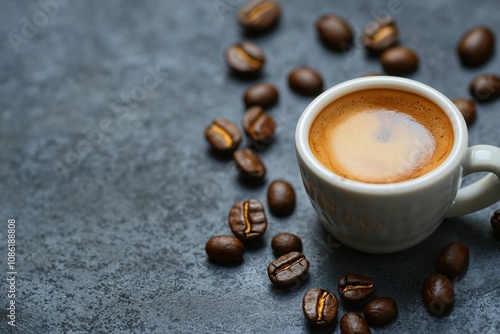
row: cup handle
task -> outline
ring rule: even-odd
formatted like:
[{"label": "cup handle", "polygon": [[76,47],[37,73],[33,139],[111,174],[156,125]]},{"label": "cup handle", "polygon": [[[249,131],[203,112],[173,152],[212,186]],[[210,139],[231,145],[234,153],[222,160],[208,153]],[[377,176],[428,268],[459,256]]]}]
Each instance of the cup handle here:
[{"label": "cup handle", "polygon": [[488,145],[477,145],[469,148],[464,163],[463,177],[476,172],[492,172],[481,179],[467,186],[460,189],[457,194],[452,205],[446,215],[446,217],[451,217],[463,215],[483,209],[495,203],[500,200],[500,148]]}]

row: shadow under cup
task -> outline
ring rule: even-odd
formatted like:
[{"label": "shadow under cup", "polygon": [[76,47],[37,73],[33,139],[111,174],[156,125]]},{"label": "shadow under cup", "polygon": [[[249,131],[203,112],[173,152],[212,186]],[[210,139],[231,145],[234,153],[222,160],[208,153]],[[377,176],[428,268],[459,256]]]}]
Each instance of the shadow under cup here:
[{"label": "shadow under cup", "polygon": [[[395,77],[378,76],[380,77],[366,77],[347,81],[329,89],[316,98],[304,111],[298,122],[295,135],[296,154],[303,183],[312,204],[325,228],[338,240],[344,244],[358,250],[373,253],[390,253],[410,248],[423,240],[433,233],[447,214],[461,185],[463,170],[462,164],[467,152],[468,137],[466,124],[461,114],[452,102],[433,88],[413,80]],[[421,96],[431,101],[444,111],[450,120],[454,136],[454,143],[448,156],[438,167],[423,175],[404,182],[375,184],[351,180],[336,174],[321,164],[313,153],[309,145],[309,131],[313,122],[317,116],[327,105],[340,98],[351,93],[370,89],[385,89],[405,91]]]}]

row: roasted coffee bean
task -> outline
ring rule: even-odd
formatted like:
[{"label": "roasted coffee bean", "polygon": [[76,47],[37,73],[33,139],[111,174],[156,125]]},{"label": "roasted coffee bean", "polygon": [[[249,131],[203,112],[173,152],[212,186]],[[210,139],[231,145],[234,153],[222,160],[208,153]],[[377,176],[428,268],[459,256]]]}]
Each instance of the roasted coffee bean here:
[{"label": "roasted coffee bean", "polygon": [[250,179],[257,180],[262,179],[265,175],[266,171],[266,167],[262,161],[256,153],[249,149],[245,149],[241,150],[237,150],[233,152],[233,159],[242,176]]},{"label": "roasted coffee bean", "polygon": [[340,328],[341,334],[370,334],[371,332],[369,325],[366,321],[361,315],[356,312],[349,312],[343,316],[340,321]]},{"label": "roasted coffee bean", "polygon": [[494,231],[495,231],[498,233],[500,233],[500,209],[495,211],[490,220],[491,225]]},{"label": "roasted coffee bean", "polygon": [[246,201],[240,201],[233,205],[230,211],[228,219],[229,225],[232,231],[236,237],[243,241],[249,241],[260,238],[265,232],[267,228],[267,220],[263,204],[259,201],[255,199],[251,199]]},{"label": "roasted coffee bean", "polygon": [[274,26],[279,20],[281,13],[281,5],[275,1],[261,0],[254,0],[249,2],[238,11],[237,15],[237,19],[240,25],[244,27],[249,32],[253,33],[266,31]]},{"label": "roasted coffee bean", "polygon": [[321,76],[318,72],[313,69],[306,67],[300,67],[291,71],[288,76],[288,82],[290,87],[296,92],[300,94],[309,96],[316,95],[320,94],[323,90],[323,80]]},{"label": "roasted coffee bean", "polygon": [[368,72],[367,72],[362,76],[365,77],[378,76],[382,75],[380,73],[372,71]]},{"label": "roasted coffee bean", "polygon": [[492,31],[488,27],[482,26],[477,26],[467,31],[461,38],[457,46],[457,51],[460,59],[465,66],[475,67],[483,64],[490,59],[494,51],[495,37]]},{"label": "roasted coffee bean", "polygon": [[374,283],[370,278],[363,275],[355,274],[350,274],[341,278],[338,283],[338,291],[341,297],[346,301],[353,302],[361,300],[372,294],[374,290]]},{"label": "roasted coffee bean", "polygon": [[291,214],[294,210],[296,201],[295,196],[295,192],[292,186],[287,182],[283,180],[276,180],[271,183],[268,188],[267,195],[267,199],[269,207],[271,213],[277,216],[286,216]]},{"label": "roasted coffee bean", "polygon": [[389,74],[396,75],[404,75],[409,74],[415,72],[418,68],[419,61],[417,56],[415,52],[410,49],[403,47],[395,46],[397,47],[392,47],[383,52],[380,58],[383,67],[385,72]]},{"label": "roasted coffee bean", "polygon": [[452,100],[463,116],[465,121],[468,126],[472,124],[474,122],[476,115],[476,107],[475,103],[471,100],[466,98],[457,98]]},{"label": "roasted coffee bean", "polygon": [[389,297],[380,297],[372,300],[365,305],[364,310],[364,316],[366,320],[370,326],[383,326],[391,322],[396,318],[398,314],[398,310],[397,305],[395,300]]},{"label": "roasted coffee bean", "polygon": [[349,49],[352,45],[354,35],[352,29],[348,23],[342,18],[336,15],[332,14],[325,14],[319,18],[316,22],[316,28],[320,39],[324,45],[334,50],[339,51],[345,51]]},{"label": "roasted coffee bean", "polygon": [[302,242],[300,238],[296,235],[291,233],[279,233],[273,237],[271,242],[271,246],[274,252],[278,257],[283,255],[294,251],[301,252],[302,250]]},{"label": "roasted coffee bean", "polygon": [[423,298],[424,304],[431,313],[435,315],[441,315],[450,311],[454,303],[454,288],[453,284],[447,276],[437,273],[428,275],[423,284]]},{"label": "roasted coffee bean", "polygon": [[233,236],[223,235],[219,236],[215,236],[209,239],[206,244],[205,249],[208,256],[211,260],[219,262],[235,262],[240,261],[243,257],[244,250],[244,246],[242,242],[237,238]]},{"label": "roasted coffee bean", "polygon": [[225,52],[225,59],[227,64],[231,69],[237,73],[244,74],[254,74],[259,72],[263,68],[266,59],[264,51],[260,47],[254,43],[249,41],[243,41],[243,42],[230,46]]},{"label": "roasted coffee bean", "polygon": [[273,283],[279,286],[285,286],[293,283],[301,279],[308,272],[309,266],[309,262],[301,252],[291,252],[281,256],[277,259],[270,263],[267,269],[268,275],[272,283]]},{"label": "roasted coffee bean", "polygon": [[466,268],[469,260],[469,250],[466,244],[458,241],[454,241],[446,245],[441,251],[436,261],[435,266],[437,272],[445,275],[449,278],[452,279],[462,274]]},{"label": "roasted coffee bean", "polygon": [[333,322],[337,315],[339,305],[336,296],[332,292],[318,288],[314,288],[307,291],[304,295],[302,305],[303,312],[309,323],[315,326],[325,326]]},{"label": "roasted coffee bean", "polygon": [[496,99],[500,97],[500,76],[493,74],[483,74],[474,78],[470,84],[469,88],[471,93],[473,97],[480,101],[490,101]]},{"label": "roasted coffee bean", "polygon": [[268,114],[264,110],[261,106],[253,106],[248,109],[245,113],[243,117],[242,125],[244,130],[246,134],[254,143],[261,144],[266,144],[270,143],[274,133],[275,129],[275,122],[273,118]]},{"label": "roasted coffee bean", "polygon": [[365,46],[370,52],[375,53],[379,53],[397,44],[399,37],[399,33],[394,21],[389,17],[385,18],[387,19],[374,21],[365,28],[363,32],[362,39]]},{"label": "roasted coffee bean", "polygon": [[231,152],[235,150],[239,145],[241,141],[241,134],[236,124],[231,121],[224,118],[216,118],[205,130],[205,138],[216,151],[223,152]]},{"label": "roasted coffee bean", "polygon": [[243,96],[243,100],[247,108],[254,106],[260,106],[264,108],[269,108],[273,106],[277,103],[279,95],[277,88],[271,84],[267,83],[259,83],[248,88],[245,92]]}]

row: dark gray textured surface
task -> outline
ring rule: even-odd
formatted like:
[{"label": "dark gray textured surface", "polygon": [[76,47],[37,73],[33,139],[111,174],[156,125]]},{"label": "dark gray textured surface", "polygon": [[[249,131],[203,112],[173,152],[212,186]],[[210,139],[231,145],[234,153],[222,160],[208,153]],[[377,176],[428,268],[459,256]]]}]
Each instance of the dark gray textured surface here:
[{"label": "dark gray textured surface", "polygon": [[[1,1],[0,38],[0,173],[1,269],[6,272],[6,223],[9,218],[17,219],[17,332],[22,333],[112,333],[119,332],[154,333],[288,333],[317,332],[305,324],[301,309],[302,296],[311,286],[334,290],[340,276],[347,273],[365,273],[376,281],[376,296],[391,296],[397,300],[400,312],[397,322],[372,332],[397,333],[436,332],[496,333],[500,331],[500,238],[493,234],[488,219],[498,205],[445,223],[425,242],[407,251],[385,256],[366,255],[341,246],[324,233],[302,187],[293,149],[293,132],[299,114],[312,99],[297,96],[286,87],[286,75],[294,66],[309,65],[321,71],[328,87],[371,70],[381,71],[380,65],[358,46],[345,55],[329,52],[317,41],[313,23],[322,13],[333,12],[348,18],[357,32],[395,1],[284,1],[282,23],[268,35],[252,38],[265,49],[269,59],[261,80],[274,83],[281,91],[280,104],[271,111],[279,126],[275,142],[261,153],[269,171],[264,185],[251,187],[240,182],[231,162],[212,157],[203,138],[204,127],[219,115],[240,122],[244,109],[240,95],[251,83],[230,77],[222,60],[223,49],[243,36],[233,17],[243,0],[178,1],[64,1],[44,17],[37,1]],[[410,77],[429,84],[450,97],[467,96],[467,84],[476,74],[499,71],[500,53],[480,69],[463,69],[453,50],[464,29],[479,23],[488,25],[500,36],[498,1],[428,1],[402,1],[395,17],[401,30],[402,44],[416,49],[421,58],[421,69]],[[253,197],[265,201],[266,184],[278,177],[290,181],[297,191],[298,205],[293,215],[283,220],[269,215],[269,228],[262,242],[247,250],[242,264],[228,268],[207,262],[203,245],[211,235],[231,233],[225,219],[232,203]],[[433,271],[433,261],[442,246],[453,239],[468,243],[472,255],[466,275],[456,281],[456,302],[450,316],[435,318],[423,308],[420,289],[425,276]],[[269,240],[281,230],[298,234],[304,242],[304,252],[312,264],[308,281],[283,291],[272,287],[266,275],[266,266],[273,258]],[[499,145],[500,101],[480,105],[478,119],[470,131],[470,143]],[[17,54],[9,41],[9,32],[23,37],[23,17],[32,22],[35,16],[40,26],[17,45]],[[13,332],[2,311],[0,333]],[[8,301],[5,280],[0,293],[2,310]],[[349,309],[341,303],[340,316]],[[324,332],[338,332],[338,325]]]}]

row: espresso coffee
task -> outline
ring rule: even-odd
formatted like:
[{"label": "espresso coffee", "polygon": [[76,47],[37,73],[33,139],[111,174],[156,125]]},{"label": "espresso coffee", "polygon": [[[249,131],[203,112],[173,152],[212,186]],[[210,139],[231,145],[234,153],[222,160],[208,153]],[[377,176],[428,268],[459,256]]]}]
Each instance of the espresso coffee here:
[{"label": "espresso coffee", "polygon": [[322,165],[340,176],[356,181],[379,184],[403,182],[424,175],[439,166],[448,156],[455,141],[451,122],[445,112],[433,102],[421,96],[408,92],[392,89],[369,89],[352,93],[335,100],[323,109],[314,120],[309,133],[309,144],[313,153]]}]

